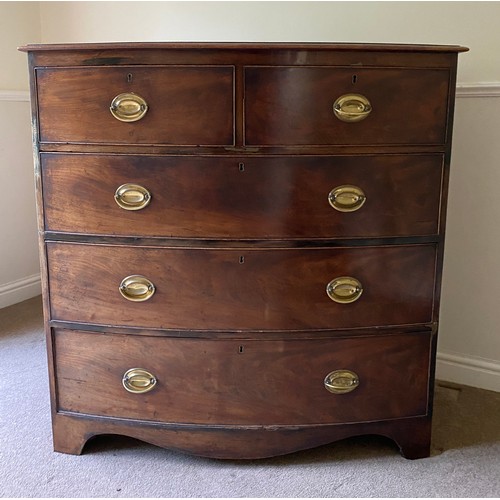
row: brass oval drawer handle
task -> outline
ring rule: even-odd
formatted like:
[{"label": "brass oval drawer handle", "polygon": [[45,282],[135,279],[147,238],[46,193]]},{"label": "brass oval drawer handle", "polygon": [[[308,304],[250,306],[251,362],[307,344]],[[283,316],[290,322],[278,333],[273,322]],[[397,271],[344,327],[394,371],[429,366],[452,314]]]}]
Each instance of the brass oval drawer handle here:
[{"label": "brass oval drawer handle", "polygon": [[370,101],[364,96],[360,94],[344,94],[336,99],[333,105],[334,116],[340,120],[346,122],[358,122],[366,119],[371,112],[372,108]]},{"label": "brass oval drawer handle", "polygon": [[328,201],[333,208],[341,212],[353,212],[360,209],[364,204],[366,200],[366,196],[362,189],[353,185],[342,185],[331,190],[328,196]]},{"label": "brass oval drawer handle", "polygon": [[354,302],[359,299],[363,292],[363,288],[360,282],[355,278],[347,276],[341,276],[343,277],[338,277],[329,282],[326,288],[326,291],[330,299],[341,304],[345,304]]},{"label": "brass oval drawer handle", "polygon": [[330,392],[337,394],[343,394],[348,393],[356,389],[359,385],[359,379],[358,375],[354,372],[349,370],[336,370],[331,372],[325,377],[324,382],[325,388]]},{"label": "brass oval drawer handle", "polygon": [[120,186],[116,189],[114,197],[115,201],[122,209],[134,211],[142,209],[149,205],[151,198],[151,193],[145,187],[135,184],[128,183]]},{"label": "brass oval drawer handle", "polygon": [[135,302],[142,302],[151,298],[154,294],[156,290],[154,285],[150,280],[143,276],[139,275],[132,275],[123,279],[119,287],[120,294],[127,300]]},{"label": "brass oval drawer handle", "polygon": [[132,93],[123,93],[116,96],[112,101],[110,106],[110,110],[113,116],[118,120],[124,122],[134,122],[143,118],[148,110],[148,106],[145,100],[139,95]]},{"label": "brass oval drawer handle", "polygon": [[146,370],[141,368],[133,368],[128,370],[127,370],[123,376],[122,381],[123,387],[129,392],[138,394],[141,393],[145,393],[150,391],[157,385],[157,380],[155,376]]}]

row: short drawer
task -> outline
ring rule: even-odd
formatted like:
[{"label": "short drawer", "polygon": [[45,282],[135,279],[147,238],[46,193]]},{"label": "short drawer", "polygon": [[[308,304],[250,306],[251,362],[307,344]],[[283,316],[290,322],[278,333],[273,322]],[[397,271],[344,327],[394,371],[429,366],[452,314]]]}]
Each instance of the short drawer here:
[{"label": "short drawer", "polygon": [[[52,319],[97,324],[180,330],[270,330],[335,329],[428,323],[432,321],[435,262],[435,245],[340,248],[280,249],[260,249],[150,248],[47,242],[48,269]],[[348,276],[351,281],[339,280]]]},{"label": "short drawer", "polygon": [[443,159],[442,155],[402,155],[250,158],[222,157],[186,157],[74,154],[55,154],[45,153],[41,155],[46,230],[59,232],[127,236],[156,236],[186,238],[231,238],[235,239],[377,237],[434,235],[439,232],[440,203]]},{"label": "short drawer", "polygon": [[[156,66],[150,67],[118,66],[111,67],[38,68],[36,72],[40,142],[51,142],[129,144],[200,145],[233,145],[233,66],[202,66],[198,67],[178,66]],[[116,117],[112,114],[110,108],[114,108]]]},{"label": "short drawer", "polygon": [[105,334],[65,330],[54,330],[58,410],[113,417],[177,423],[229,425],[297,425],[362,422],[425,415],[427,411],[430,337],[425,333],[365,338],[274,341],[185,339]]},{"label": "short drawer", "polygon": [[[443,144],[446,140],[448,103],[448,90],[450,83],[449,69],[334,68],[328,67],[246,67],[245,72],[245,140],[248,145],[276,146],[283,145],[371,145]],[[343,121],[336,116],[333,109],[336,102],[342,113],[342,119],[361,121]],[[359,95],[367,99],[367,103],[360,100]]]}]

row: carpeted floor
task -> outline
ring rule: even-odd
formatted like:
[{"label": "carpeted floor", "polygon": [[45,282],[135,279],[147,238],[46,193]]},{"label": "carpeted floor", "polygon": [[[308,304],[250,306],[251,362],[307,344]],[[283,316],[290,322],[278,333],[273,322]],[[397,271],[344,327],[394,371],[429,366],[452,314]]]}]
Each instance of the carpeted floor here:
[{"label": "carpeted floor", "polygon": [[0,497],[496,497],[500,496],[500,394],[471,388],[440,383],[436,391],[432,458],[413,461],[403,460],[392,441],[370,436],[350,439],[323,447],[278,458],[247,462],[210,460],[176,453],[126,438],[101,437],[89,443],[83,456],[64,455],[52,451],[48,387],[40,297],[0,310]]}]

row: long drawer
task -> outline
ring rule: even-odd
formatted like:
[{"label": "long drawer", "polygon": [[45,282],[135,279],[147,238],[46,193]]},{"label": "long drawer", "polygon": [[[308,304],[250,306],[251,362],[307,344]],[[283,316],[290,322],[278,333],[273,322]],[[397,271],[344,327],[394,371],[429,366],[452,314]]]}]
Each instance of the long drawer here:
[{"label": "long drawer", "polygon": [[416,236],[437,234],[439,226],[441,184],[443,155],[399,155],[300,157],[249,157],[244,159],[221,157],[100,155],[90,154],[48,154],[41,154],[44,197],[45,227],[50,231],[107,235],[251,239],[266,238],[318,238]]},{"label": "long drawer", "polygon": [[[371,145],[444,144],[446,140],[449,84],[450,74],[448,69],[416,69],[341,67],[246,67],[245,72],[245,140],[247,145]],[[334,107],[341,112],[335,112]]]},{"label": "long drawer", "polygon": [[425,333],[364,338],[275,341],[179,339],[54,330],[58,410],[114,417],[177,423],[232,425],[297,425],[359,422],[424,415],[427,411],[430,337]]},{"label": "long drawer", "polygon": [[233,66],[122,66],[102,67],[55,68],[36,68],[36,78],[39,113],[40,142],[100,143],[121,144],[213,145],[232,145],[234,141]]},{"label": "long drawer", "polygon": [[52,319],[76,322],[134,327],[197,330],[280,330],[333,329],[427,323],[432,322],[435,267],[435,245],[341,248],[277,249],[254,249],[153,248],[47,242],[46,246]]}]

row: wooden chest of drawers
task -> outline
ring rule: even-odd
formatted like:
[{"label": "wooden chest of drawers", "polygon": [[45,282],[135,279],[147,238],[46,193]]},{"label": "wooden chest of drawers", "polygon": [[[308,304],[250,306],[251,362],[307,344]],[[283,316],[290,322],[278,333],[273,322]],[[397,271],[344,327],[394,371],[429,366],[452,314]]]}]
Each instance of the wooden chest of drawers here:
[{"label": "wooden chest of drawers", "polygon": [[182,451],[218,458],[257,458],[293,452],[359,434],[382,434],[394,440],[408,459],[429,456],[434,371],[457,56],[463,47],[329,44],[146,44],[31,45],[20,49],[29,52],[41,253],[55,451],[78,454],[89,438],[99,434],[122,434]]}]

